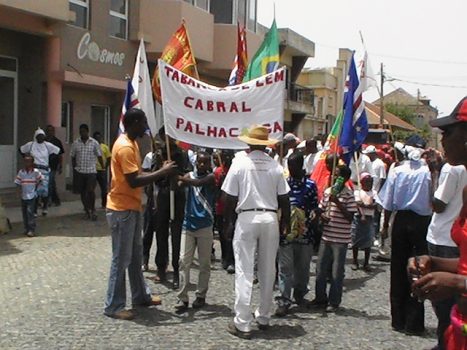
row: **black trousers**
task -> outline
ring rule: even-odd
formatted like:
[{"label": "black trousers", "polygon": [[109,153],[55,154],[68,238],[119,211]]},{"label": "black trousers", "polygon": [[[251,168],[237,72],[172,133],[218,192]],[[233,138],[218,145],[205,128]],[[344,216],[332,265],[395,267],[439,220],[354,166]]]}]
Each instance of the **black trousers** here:
[{"label": "black trousers", "polygon": [[216,215],[215,218],[216,226],[218,230],[219,234],[219,238],[221,247],[222,261],[224,263],[228,266],[229,265],[234,265],[234,257],[233,250],[232,239],[228,239],[225,235],[224,230],[224,219],[223,215]]},{"label": "black trousers", "polygon": [[185,207],[185,192],[182,190],[175,191],[175,218],[171,223],[170,218],[170,192],[168,188],[160,188],[157,198],[157,210],[154,221],[155,225],[157,245],[156,262],[158,270],[163,271],[167,268],[169,260],[169,246],[168,241],[170,228],[172,248],[172,266],[174,271],[178,273],[179,265],[182,225],[183,224]]},{"label": "black trousers", "polygon": [[156,213],[154,207],[154,203],[152,198],[150,198],[147,203],[147,205],[145,209],[143,219],[144,217],[143,228],[143,263],[148,265],[150,256],[150,251],[153,241],[154,234],[155,228],[155,217]]},{"label": "black trousers", "polygon": [[107,199],[108,185],[107,176],[107,172],[106,170],[100,171],[98,170],[96,175],[96,179],[101,191],[101,205],[104,209],[106,207]]},{"label": "black trousers", "polygon": [[392,235],[391,262],[390,293],[392,327],[397,330],[403,330],[411,332],[420,332],[424,331],[424,305],[411,296],[410,282],[407,272],[407,267],[408,259],[415,255],[428,254],[426,238],[427,230],[432,216],[421,216],[412,211],[398,211],[393,224]]}]

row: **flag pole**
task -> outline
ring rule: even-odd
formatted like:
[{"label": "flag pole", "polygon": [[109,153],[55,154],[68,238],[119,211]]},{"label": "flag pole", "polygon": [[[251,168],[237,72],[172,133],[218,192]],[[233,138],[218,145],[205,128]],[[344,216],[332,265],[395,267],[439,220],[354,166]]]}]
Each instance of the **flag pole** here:
[{"label": "flag pole", "polygon": [[[173,180],[169,178],[170,196],[169,200],[170,210],[170,219],[172,222],[175,218],[175,193],[173,187]],[[165,132],[165,139],[167,155],[167,159],[170,163],[171,159],[171,152],[169,140],[169,136]]]},{"label": "flag pole", "polygon": [[[200,80],[199,73],[197,68],[197,64],[193,49],[192,48],[190,36],[188,30],[185,30],[188,42],[188,45],[193,59],[194,65],[193,64],[194,72],[196,75],[196,79]],[[182,23],[184,27],[186,22],[185,20],[186,19],[182,18]]]}]

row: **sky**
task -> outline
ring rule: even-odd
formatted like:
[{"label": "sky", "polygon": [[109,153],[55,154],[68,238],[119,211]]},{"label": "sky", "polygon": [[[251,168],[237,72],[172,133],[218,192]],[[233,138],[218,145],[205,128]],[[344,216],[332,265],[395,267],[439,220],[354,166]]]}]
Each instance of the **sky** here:
[{"label": "sky", "polygon": [[[362,32],[365,44],[373,71],[378,74],[381,62],[388,80],[384,85],[385,94],[400,87],[416,97],[419,88],[421,95],[431,99],[432,106],[438,108],[440,116],[449,115],[461,98],[467,95],[467,0],[461,0],[287,0],[258,0],[258,21],[269,28],[274,16],[274,3],[277,25],[281,29],[287,27],[315,43],[315,57],[309,60],[306,66],[313,68],[334,66],[338,55],[338,47],[356,50],[356,56],[362,56],[364,49],[358,32]],[[374,88],[365,94],[365,99],[371,102],[378,98],[378,91]]]}]

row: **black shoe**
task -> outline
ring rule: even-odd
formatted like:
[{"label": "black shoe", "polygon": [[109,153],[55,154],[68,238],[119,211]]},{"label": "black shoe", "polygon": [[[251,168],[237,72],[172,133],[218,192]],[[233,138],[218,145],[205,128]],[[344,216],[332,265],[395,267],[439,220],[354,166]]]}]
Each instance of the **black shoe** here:
[{"label": "black shoe", "polygon": [[225,271],[229,265],[227,261],[228,260],[222,259],[222,267]]},{"label": "black shoe", "polygon": [[425,334],[425,329],[415,330],[405,329],[404,333],[407,335],[412,336],[421,336]]},{"label": "black shoe", "polygon": [[179,272],[174,272],[173,279],[173,283],[172,287],[175,291],[176,290],[179,288]]},{"label": "black shoe", "polygon": [[283,317],[286,316],[288,309],[287,307],[283,305],[279,305],[276,310],[275,312],[275,316],[279,317]]},{"label": "black shoe", "polygon": [[227,266],[226,270],[228,274],[234,274],[235,272],[235,266],[232,264],[231,264]]},{"label": "black shoe", "polygon": [[327,306],[327,301],[320,301],[316,299],[314,299],[308,304],[308,308],[313,309],[321,309],[325,310]]},{"label": "black shoe", "polygon": [[189,303],[188,302],[184,302],[180,300],[179,300],[175,307],[176,313],[179,314],[183,313],[187,311],[189,307]]},{"label": "black shoe", "polygon": [[198,296],[192,304],[192,308],[194,309],[198,309],[201,308],[206,305],[205,298],[200,298]]},{"label": "black shoe", "polygon": [[240,338],[245,339],[251,339],[251,332],[247,332],[241,331],[237,328],[233,322],[230,322],[228,325],[227,330],[229,333]]}]

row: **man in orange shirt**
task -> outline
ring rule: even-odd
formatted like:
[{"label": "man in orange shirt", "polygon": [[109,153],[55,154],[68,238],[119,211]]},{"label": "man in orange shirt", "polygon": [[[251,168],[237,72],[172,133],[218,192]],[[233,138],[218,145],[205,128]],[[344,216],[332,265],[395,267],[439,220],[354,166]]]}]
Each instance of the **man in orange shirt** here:
[{"label": "man in orange shirt", "polygon": [[141,268],[142,262],[142,239],[141,212],[142,188],[161,178],[175,174],[176,166],[174,162],[166,162],[160,170],[149,173],[142,173],[140,153],[136,139],[143,136],[147,126],[147,121],[144,111],[137,109],[129,109],[124,116],[123,122],[126,132],[120,135],[114,144],[112,151],[111,164],[112,177],[111,188],[107,201],[107,220],[111,230],[112,242],[112,259],[104,312],[107,316],[119,319],[129,320],[134,318],[134,311],[125,309],[126,301],[125,275],[127,268],[132,294],[132,306],[145,306],[158,305],[162,302],[159,297],[151,295],[150,291],[144,280]]}]

